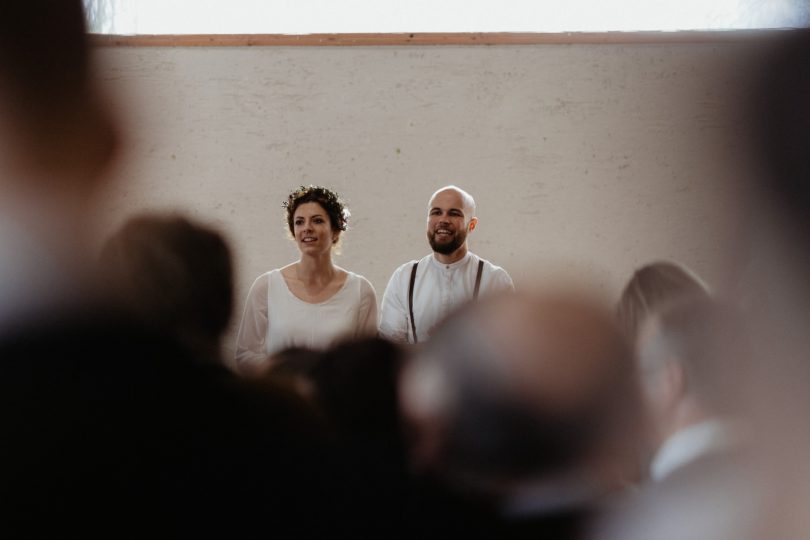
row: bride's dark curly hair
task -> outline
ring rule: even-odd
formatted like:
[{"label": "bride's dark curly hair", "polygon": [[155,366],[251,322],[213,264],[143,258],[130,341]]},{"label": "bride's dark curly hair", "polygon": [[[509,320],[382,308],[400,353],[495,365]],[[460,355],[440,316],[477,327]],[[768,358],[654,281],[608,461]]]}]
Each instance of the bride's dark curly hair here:
[{"label": "bride's dark curly hair", "polygon": [[311,186],[301,186],[290,194],[287,199],[281,204],[286,210],[287,223],[289,228],[290,233],[294,235],[294,215],[296,210],[301,204],[311,202],[316,202],[325,210],[329,217],[332,230],[342,232],[347,230],[350,213],[344,202],[339,197],[336,193],[325,187],[309,185]]}]

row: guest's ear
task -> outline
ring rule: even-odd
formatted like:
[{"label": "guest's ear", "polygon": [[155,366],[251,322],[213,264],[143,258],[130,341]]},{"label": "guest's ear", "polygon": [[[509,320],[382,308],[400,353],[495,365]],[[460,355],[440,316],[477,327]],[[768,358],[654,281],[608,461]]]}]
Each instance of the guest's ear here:
[{"label": "guest's ear", "polygon": [[474,218],[471,218],[468,224],[468,232],[472,232],[476,227],[478,222],[478,218],[476,217],[472,217]]}]

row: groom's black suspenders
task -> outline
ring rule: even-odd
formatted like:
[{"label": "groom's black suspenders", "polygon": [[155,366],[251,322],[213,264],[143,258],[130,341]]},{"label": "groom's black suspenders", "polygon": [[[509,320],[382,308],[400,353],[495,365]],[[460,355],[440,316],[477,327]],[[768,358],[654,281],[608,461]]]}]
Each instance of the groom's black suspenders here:
[{"label": "groom's black suspenders", "polygon": [[[413,295],[417,269],[419,262],[413,263],[410,279],[408,295],[408,299],[410,318],[411,328],[413,336],[413,343],[418,343],[413,308]],[[473,302],[477,299],[479,292],[484,262],[483,260],[479,260],[473,296]]]}]

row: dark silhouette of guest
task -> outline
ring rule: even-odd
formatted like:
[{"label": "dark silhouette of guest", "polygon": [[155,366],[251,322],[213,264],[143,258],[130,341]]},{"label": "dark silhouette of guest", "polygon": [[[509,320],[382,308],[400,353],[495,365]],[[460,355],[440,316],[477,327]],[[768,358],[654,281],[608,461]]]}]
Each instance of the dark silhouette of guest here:
[{"label": "dark silhouette of guest", "polygon": [[232,256],[227,242],[219,232],[179,215],[154,215],[138,216],[130,219],[108,239],[102,250],[100,263],[102,275],[108,283],[113,300],[120,302],[144,322],[174,335],[199,359],[211,362],[221,362],[221,340],[232,315],[233,293]]},{"label": "dark silhouette of guest", "polygon": [[306,397],[321,414],[336,442],[337,469],[343,480],[346,509],[343,532],[365,536],[386,537],[405,535],[412,530],[413,500],[398,408],[398,376],[405,356],[400,346],[381,338],[365,338],[343,342],[325,351],[294,349],[283,351],[274,356],[270,370],[263,376],[266,381],[290,385]]},{"label": "dark silhouette of guest", "polygon": [[93,295],[95,261],[89,249],[96,191],[104,184],[120,126],[95,85],[80,0],[5,2],[0,11],[0,237],[0,468],[0,535],[6,538],[72,536],[129,537],[264,533],[278,535],[311,534],[331,525],[330,516],[341,508],[330,481],[332,452],[323,442],[319,424],[298,396],[245,384],[220,366],[202,364],[188,348]]}]

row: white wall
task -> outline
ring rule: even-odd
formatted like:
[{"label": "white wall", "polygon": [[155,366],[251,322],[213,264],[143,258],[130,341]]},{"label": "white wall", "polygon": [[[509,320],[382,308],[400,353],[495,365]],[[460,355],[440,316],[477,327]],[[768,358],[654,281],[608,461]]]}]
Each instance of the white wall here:
[{"label": "white wall", "polygon": [[455,182],[476,196],[481,224],[471,239],[472,250],[509,270],[519,288],[561,273],[590,280],[614,297],[635,267],[658,257],[682,261],[721,289],[743,200],[733,104],[744,86],[747,63],[763,49],[754,42],[702,44],[558,45],[467,47],[372,47],[100,48],[101,76],[116,94],[128,129],[117,182],[106,195],[103,221],[110,232],[132,213],[147,209],[179,209],[221,228],[233,243],[238,271],[235,325],[241,315],[244,296],[255,275],[296,259],[296,248],[285,236],[282,200],[298,184],[316,183],[332,187],[348,200],[353,216],[338,264],[368,276],[381,298],[388,276],[397,265],[428,252],[424,231],[426,201],[434,188]]}]

